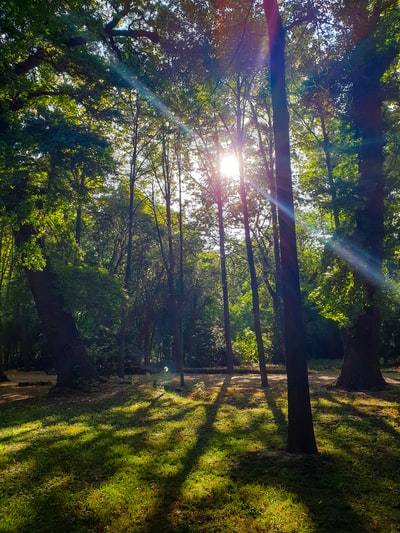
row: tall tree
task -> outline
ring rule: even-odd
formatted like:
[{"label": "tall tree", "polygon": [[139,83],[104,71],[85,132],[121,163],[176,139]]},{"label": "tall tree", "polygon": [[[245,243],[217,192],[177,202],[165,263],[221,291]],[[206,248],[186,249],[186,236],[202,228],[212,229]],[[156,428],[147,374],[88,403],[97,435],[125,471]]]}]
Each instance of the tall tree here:
[{"label": "tall tree", "polygon": [[250,278],[252,295],[252,305],[258,358],[260,370],[261,383],[264,388],[268,385],[268,381],[266,369],[266,364],[265,353],[262,335],[259,298],[258,282],[251,236],[247,194],[244,176],[243,147],[245,110],[246,103],[242,99],[242,84],[246,87],[246,82],[242,80],[237,75],[236,88],[236,136],[235,151],[238,159],[239,175],[239,185],[245,235],[245,241]]},{"label": "tall tree", "polygon": [[[67,101],[76,102],[96,113],[99,109],[97,98],[101,98],[104,89],[121,80],[104,61],[104,44],[119,57],[118,39],[143,38],[158,40],[153,31],[145,29],[121,29],[119,25],[124,18],[131,16],[136,7],[127,2],[117,3],[108,23],[103,20],[104,12],[94,9],[96,5],[89,2],[74,4],[67,9],[60,10],[58,2],[43,0],[32,5],[16,0],[9,2],[1,1],[1,68],[6,74],[0,84],[2,103],[0,110],[5,142],[8,147],[3,161],[4,173],[7,183],[4,187],[3,205],[16,219],[14,240],[27,258],[33,246],[37,251],[36,260],[31,257],[25,266],[28,279],[44,329],[57,360],[59,385],[74,386],[81,379],[93,379],[96,375],[96,370],[87,355],[74,323],[72,315],[65,310],[62,299],[54,284],[54,274],[45,252],[39,252],[44,244],[42,230],[37,224],[35,218],[42,211],[41,204],[49,203],[44,188],[56,193],[52,176],[58,164],[54,161],[46,180],[39,170],[34,174],[30,172],[24,160],[26,153],[20,150],[21,136],[24,136],[24,125],[31,115],[39,117],[43,110],[55,111],[65,107]],[[28,150],[36,168],[41,165],[41,148],[34,144]],[[20,155],[19,169],[14,163],[10,166],[12,152]],[[98,55],[97,43],[101,43],[102,53]]]},{"label": "tall tree", "polygon": [[164,204],[162,212],[164,220],[162,225],[166,235],[166,244],[164,243],[162,227],[159,223],[161,210],[157,208],[155,196],[153,203],[154,214],[158,228],[158,235],[162,260],[167,276],[169,299],[169,311],[170,331],[172,343],[172,356],[180,376],[181,387],[184,385],[183,362],[183,347],[180,320],[181,320],[180,307],[178,299],[179,293],[178,287],[179,283],[176,248],[175,244],[177,216],[174,210],[175,174],[174,148],[172,144],[172,135],[174,128],[167,120],[163,119],[161,124],[159,141],[160,147],[159,164],[153,160],[153,170],[155,179],[159,185]]},{"label": "tall tree", "polygon": [[314,433],[309,390],[299,277],[291,171],[289,129],[289,115],[287,106],[285,60],[285,33],[276,0],[264,0],[264,9],[268,27],[269,36],[271,91],[275,148],[278,214],[279,225],[282,281],[282,292],[284,312],[284,334],[288,389],[288,431],[287,448],[289,452],[316,453],[317,449]]},{"label": "tall tree", "polygon": [[380,343],[380,314],[377,297],[383,278],[382,269],[384,233],[385,182],[384,161],[384,147],[383,92],[382,77],[399,53],[398,39],[390,33],[390,19],[398,18],[398,3],[393,1],[370,2],[366,0],[358,0],[354,2],[344,1],[343,8],[339,13],[349,30],[349,55],[344,64],[344,72],[347,71],[350,84],[350,114],[358,144],[358,168],[359,174],[357,188],[358,206],[355,213],[356,225],[355,234],[350,247],[360,251],[361,271],[353,273],[363,288],[364,294],[363,309],[349,330],[341,372],[335,386],[353,390],[380,389],[386,386],[379,367]]}]

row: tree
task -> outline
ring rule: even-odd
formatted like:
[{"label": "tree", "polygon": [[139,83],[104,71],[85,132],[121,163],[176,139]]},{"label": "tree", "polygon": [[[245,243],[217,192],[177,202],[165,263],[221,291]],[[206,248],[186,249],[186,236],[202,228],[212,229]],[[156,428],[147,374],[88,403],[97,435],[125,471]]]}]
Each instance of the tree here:
[{"label": "tree", "polygon": [[[384,236],[384,199],[385,191],[384,154],[384,135],[382,77],[398,52],[398,47],[388,39],[389,36],[382,27],[383,22],[395,6],[396,2],[379,2],[369,7],[369,2],[358,1],[352,3],[344,2],[345,19],[351,30],[351,40],[354,47],[350,59],[350,111],[355,133],[359,140],[358,151],[358,164],[359,176],[357,185],[358,207],[356,211],[356,230],[352,246],[361,248],[365,264],[362,274],[365,298],[362,312],[356,319],[349,331],[341,372],[335,386],[353,390],[378,389],[385,387],[385,383],[379,367],[380,337],[380,314],[377,296],[382,277],[383,246]],[[352,16],[355,10],[358,16]]]},{"label": "tree", "polygon": [[163,227],[166,233],[166,245],[164,241],[160,221],[160,215],[161,209],[157,209],[156,197],[154,196],[153,204],[154,214],[158,229],[158,235],[162,260],[167,276],[169,295],[169,314],[172,345],[172,356],[180,376],[181,386],[184,386],[183,361],[183,348],[181,324],[181,317],[178,286],[179,280],[175,240],[177,220],[173,207],[175,185],[174,178],[175,172],[173,154],[175,147],[171,147],[172,126],[166,121],[162,120],[159,139],[160,147],[160,163],[157,168],[153,160],[154,175],[164,201],[164,208],[162,209]]},{"label": "tree", "polygon": [[265,355],[261,326],[258,284],[250,228],[248,205],[246,186],[244,178],[243,149],[244,113],[244,109],[245,103],[241,103],[241,92],[242,94],[241,82],[238,75],[236,89],[236,135],[237,139],[235,149],[238,160],[240,184],[239,185],[242,209],[248,265],[251,283],[254,324],[257,346],[257,351],[260,369],[261,383],[264,388],[268,385]]},{"label": "tree", "polygon": [[[58,170],[56,160],[41,174],[41,147],[34,143],[27,148],[37,171],[35,175],[27,169],[23,154],[18,145],[26,134],[24,124],[30,116],[40,115],[41,110],[52,110],[65,109],[65,102],[77,102],[97,113],[99,107],[91,100],[102,96],[102,91],[116,82],[122,82],[97,54],[96,43],[108,44],[111,51],[119,57],[119,39],[142,38],[158,40],[154,32],[146,29],[121,29],[118,24],[136,8],[129,3],[121,3],[109,22],[100,24],[102,17],[99,11],[93,10],[91,2],[77,4],[64,14],[60,11],[57,2],[44,1],[28,7],[22,1],[2,2],[1,32],[2,36],[2,70],[7,72],[0,86],[3,102],[0,111],[7,149],[3,166],[9,183],[4,188],[7,193],[3,204],[9,213],[15,217],[14,229],[15,241],[25,259],[25,270],[49,344],[56,358],[58,374],[58,385],[75,386],[80,379],[89,380],[96,377],[96,369],[87,355],[71,314],[64,309],[62,296],[56,292],[54,274],[46,253],[41,250],[44,246],[43,229],[38,226],[36,218],[42,210],[41,203],[47,201],[42,189],[52,190],[54,170]],[[17,163],[7,156],[13,152],[21,158]],[[78,213],[76,237],[80,240],[79,219]],[[81,23],[72,24],[72,19]]]},{"label": "tree", "polygon": [[290,159],[289,120],[286,95],[285,50],[285,33],[276,1],[264,0],[264,9],[268,27],[270,51],[271,99],[272,103],[276,169],[277,194],[282,280],[282,291],[284,315],[284,335],[288,388],[288,431],[287,448],[290,452],[313,453],[317,452],[312,419],[307,370],[298,265]]}]

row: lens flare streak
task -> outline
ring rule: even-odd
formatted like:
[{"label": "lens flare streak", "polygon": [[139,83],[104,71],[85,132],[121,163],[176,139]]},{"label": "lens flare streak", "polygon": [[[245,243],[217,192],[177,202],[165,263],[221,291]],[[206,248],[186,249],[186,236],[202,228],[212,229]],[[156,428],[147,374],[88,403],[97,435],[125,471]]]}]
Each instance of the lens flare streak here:
[{"label": "lens flare streak", "polygon": [[[400,288],[399,284],[392,280],[385,278],[381,269],[380,262],[374,257],[358,246],[343,239],[338,240],[333,239],[329,240],[311,227],[297,216],[295,221],[318,241],[332,250],[335,255],[347,263],[351,268],[362,276],[366,280],[378,288],[389,290],[396,299],[400,300]],[[271,196],[268,192],[256,184],[252,183],[253,188],[265,198],[272,202],[289,217],[293,219],[293,215],[290,209],[283,205],[279,205],[276,199]]]}]

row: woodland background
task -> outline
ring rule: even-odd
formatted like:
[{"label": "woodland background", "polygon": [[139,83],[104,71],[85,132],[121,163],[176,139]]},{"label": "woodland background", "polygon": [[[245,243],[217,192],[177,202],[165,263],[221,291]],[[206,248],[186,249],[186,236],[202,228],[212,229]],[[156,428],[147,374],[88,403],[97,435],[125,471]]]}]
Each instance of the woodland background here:
[{"label": "woodland background", "polygon": [[[272,33],[264,15],[273,2],[245,1],[71,1],[45,0],[30,2],[0,1],[0,374],[9,368],[56,369],[68,384],[78,377],[91,377],[92,367],[104,375],[168,366],[172,369],[260,364],[260,354],[267,363],[284,363],[285,349],[281,264],[285,242],[279,222],[286,208],[277,197],[280,181],[272,96],[271,53]],[[304,333],[306,358],[341,358],[350,359],[354,370],[399,362],[400,330],[399,317],[399,156],[399,2],[379,0],[297,2],[279,1],[284,41],[285,80],[290,127],[291,167],[303,320],[295,324]],[[379,371],[366,383],[347,382],[348,387],[381,385]],[[227,155],[236,166],[226,167]]]}]

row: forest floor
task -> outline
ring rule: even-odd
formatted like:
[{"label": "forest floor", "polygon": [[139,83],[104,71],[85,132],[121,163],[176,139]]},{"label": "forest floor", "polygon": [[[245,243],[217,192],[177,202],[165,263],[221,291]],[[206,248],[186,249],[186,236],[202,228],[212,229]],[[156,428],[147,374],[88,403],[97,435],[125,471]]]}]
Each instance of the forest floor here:
[{"label": "forest floor", "polygon": [[[33,371],[29,372],[18,370],[11,370],[6,373],[9,381],[0,383],[0,404],[24,400],[31,400],[47,396],[49,392],[56,383],[56,376],[47,374],[41,371]],[[193,393],[193,388],[199,389],[198,384],[203,383],[206,390],[210,391],[221,387],[227,375],[223,373],[190,373],[185,375],[185,388],[189,393]],[[161,373],[148,375],[128,375],[126,381],[136,383],[165,385],[167,389],[172,391],[180,389],[179,378],[176,374]],[[317,395],[324,391],[338,376],[338,370],[329,368],[320,370],[310,369],[309,374],[310,389]],[[260,388],[260,376],[256,373],[242,373],[231,376],[231,387],[256,390]],[[102,384],[95,392],[98,397],[106,397],[126,392],[127,383],[122,380],[110,378],[110,382]],[[389,386],[386,395],[397,396],[397,387],[400,394],[400,371],[396,370],[382,372]],[[268,375],[269,385],[274,388],[282,390],[286,388],[286,374],[273,372]]]},{"label": "forest floor", "polygon": [[9,381],[0,385],[0,533],[47,533],[56,531],[79,533],[400,533],[400,369],[383,372],[388,385],[386,390],[372,393],[340,391],[329,387],[338,374],[338,369],[329,365],[312,367],[309,374],[315,433],[319,455],[288,454],[285,450],[287,431],[286,374],[270,372],[268,389],[261,388],[258,374],[186,374],[184,390],[179,385],[179,376],[170,373],[128,376],[126,380],[112,379],[87,392],[58,392],[53,388],[56,378],[40,372],[8,372]]}]

